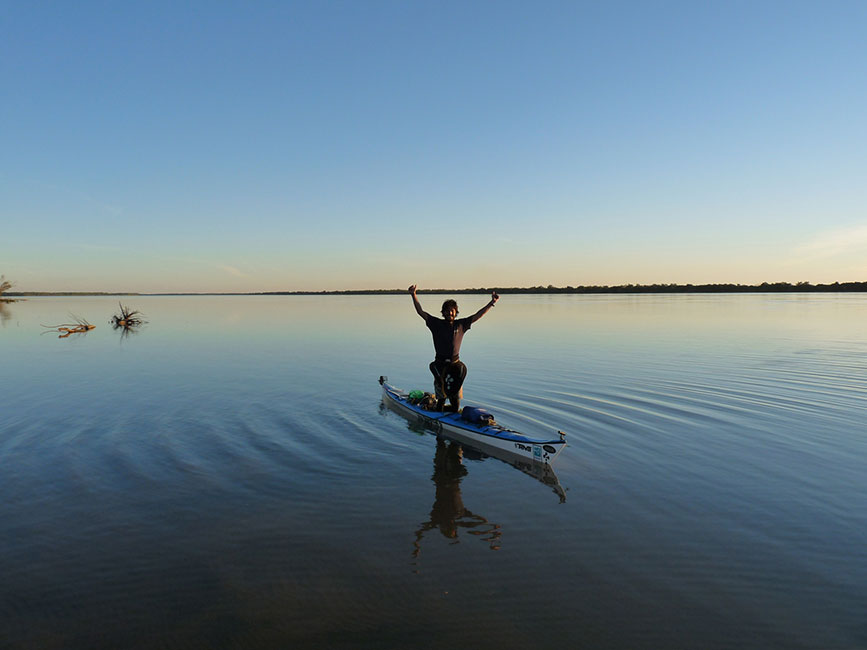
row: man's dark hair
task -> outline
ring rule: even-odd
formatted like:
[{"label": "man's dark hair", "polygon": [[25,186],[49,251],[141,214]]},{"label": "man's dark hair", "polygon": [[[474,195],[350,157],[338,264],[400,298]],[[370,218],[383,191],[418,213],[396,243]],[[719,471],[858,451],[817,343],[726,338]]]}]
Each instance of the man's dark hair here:
[{"label": "man's dark hair", "polygon": [[453,299],[449,299],[444,302],[442,306],[441,311],[446,311],[451,308],[454,307],[457,314],[458,308],[457,302]]}]

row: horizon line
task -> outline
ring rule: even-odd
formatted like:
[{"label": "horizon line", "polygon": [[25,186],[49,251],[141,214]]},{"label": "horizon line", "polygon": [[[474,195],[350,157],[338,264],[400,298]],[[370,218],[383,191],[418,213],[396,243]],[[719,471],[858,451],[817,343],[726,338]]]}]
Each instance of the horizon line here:
[{"label": "horizon line", "polygon": [[[584,285],[559,287],[555,285],[523,287],[490,287],[417,289],[418,294],[477,293],[486,293],[494,291],[505,294],[525,293],[544,294],[574,293],[579,294],[596,293],[705,293],[754,292],[867,291],[867,281],[840,282],[813,284],[809,282],[798,282],[794,284],[787,282],[763,282],[759,284],[721,283],[684,284],[672,283],[605,285]],[[407,293],[407,289],[373,289],[307,290],[251,291],[238,292],[222,291],[133,292],[95,291],[6,291],[0,297],[52,296],[134,296],[257,295],[397,295]]]}]

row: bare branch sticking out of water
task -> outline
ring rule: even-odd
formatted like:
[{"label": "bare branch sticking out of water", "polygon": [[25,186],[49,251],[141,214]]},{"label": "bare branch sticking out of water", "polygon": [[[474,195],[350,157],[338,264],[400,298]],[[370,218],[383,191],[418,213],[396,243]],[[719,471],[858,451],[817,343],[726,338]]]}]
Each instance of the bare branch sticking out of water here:
[{"label": "bare branch sticking out of water", "polygon": [[119,303],[120,313],[113,316],[110,322],[115,329],[123,329],[128,332],[147,322],[142,318],[143,314],[137,310],[133,310]]},{"label": "bare branch sticking out of water", "polygon": [[91,324],[86,320],[73,314],[70,314],[75,322],[73,323],[67,323],[51,326],[42,325],[50,330],[54,330],[60,332],[59,338],[65,338],[73,334],[80,334],[85,333],[95,328],[95,326]]}]

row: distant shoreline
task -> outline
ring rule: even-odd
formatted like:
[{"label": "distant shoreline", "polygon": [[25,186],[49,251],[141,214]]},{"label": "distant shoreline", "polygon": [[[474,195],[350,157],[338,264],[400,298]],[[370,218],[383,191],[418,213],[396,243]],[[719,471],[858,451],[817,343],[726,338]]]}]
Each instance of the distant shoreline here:
[{"label": "distant shoreline", "polygon": [[[783,293],[806,292],[867,292],[867,282],[837,282],[829,284],[812,284],[804,281],[794,284],[785,282],[765,283],[757,285],[729,284],[669,284],[598,286],[556,287],[552,285],[531,287],[502,287],[447,289],[419,289],[418,294],[483,294],[495,291],[500,294],[662,294],[685,293]],[[161,293],[121,292],[5,292],[4,297],[10,298],[48,296],[230,296],[295,295],[392,295],[407,294],[407,289],[369,289],[365,290],[349,290],[242,292],[183,292]]]}]

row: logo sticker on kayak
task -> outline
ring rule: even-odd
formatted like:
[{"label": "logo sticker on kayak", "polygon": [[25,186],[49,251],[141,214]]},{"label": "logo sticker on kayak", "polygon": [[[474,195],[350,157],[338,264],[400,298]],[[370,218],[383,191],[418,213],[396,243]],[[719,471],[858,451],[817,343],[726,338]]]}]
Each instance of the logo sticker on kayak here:
[{"label": "logo sticker on kayak", "polygon": [[540,446],[534,444],[533,449],[533,454],[535,458],[540,459],[541,459],[542,454],[542,450]]}]

